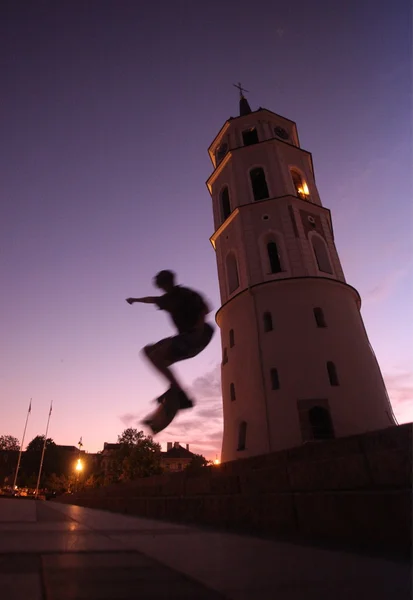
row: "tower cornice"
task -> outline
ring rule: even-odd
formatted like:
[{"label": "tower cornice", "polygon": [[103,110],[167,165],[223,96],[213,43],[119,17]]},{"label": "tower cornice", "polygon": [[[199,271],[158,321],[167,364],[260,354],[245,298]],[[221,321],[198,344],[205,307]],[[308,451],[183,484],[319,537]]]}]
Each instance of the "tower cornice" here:
[{"label": "tower cornice", "polygon": [[268,109],[260,107],[260,108],[246,115],[235,117],[231,117],[227,119],[211,143],[208,149],[209,154],[211,155],[216,145],[218,145],[219,140],[228,128],[230,124],[236,121],[244,120],[246,121],[250,120],[252,116],[256,115],[261,112],[264,113],[268,113],[271,115],[284,120],[293,124],[296,128],[296,122],[283,116],[276,113]]},{"label": "tower cornice", "polygon": [[291,277],[261,282],[247,287],[227,300],[218,310],[215,315],[215,321],[219,327],[219,316],[222,310],[225,308],[236,299],[260,287],[274,285],[286,285],[304,281],[313,281],[319,283],[328,283],[328,285],[335,285],[347,289],[353,293],[355,297],[358,309],[360,310],[361,306],[361,297],[357,290],[352,286],[339,280],[326,277],[315,276],[303,276],[299,277]]},{"label": "tower cornice", "polygon": [[[312,203],[307,200],[305,200],[293,195],[284,195],[268,198],[263,200],[255,201],[253,205],[264,205],[267,203],[286,198],[290,199],[299,204],[304,208],[308,208],[320,210],[326,214],[331,230],[331,234],[334,240],[334,234],[331,216],[331,210],[321,205]],[[230,215],[209,238],[214,250],[216,249],[216,241],[234,219],[240,212],[241,210],[251,206],[251,203],[247,203],[239,206],[232,211]]]},{"label": "tower cornice", "polygon": [[210,238],[210,241],[215,251],[216,247],[216,241],[217,239],[234,219],[239,213],[241,207],[238,207],[232,211],[230,215],[214,233]]},{"label": "tower cornice", "polygon": [[206,182],[206,184],[208,188],[210,195],[212,192],[212,185],[223,169],[230,160],[232,156],[232,151],[229,151],[224,158],[209,177]]},{"label": "tower cornice", "polygon": [[255,147],[262,144],[267,144],[274,141],[278,143],[287,145],[287,146],[295,148],[308,156],[310,161],[311,169],[314,179],[315,180],[314,164],[313,163],[312,153],[300,147],[283,140],[277,137],[272,137],[258,142],[252,146],[238,146],[232,149],[227,153],[225,157],[214,170],[205,182],[211,194],[210,186],[221,171],[223,167],[228,163],[229,157],[232,157],[233,153],[242,150],[246,148],[251,149],[249,148]]},{"label": "tower cornice", "polygon": [[226,132],[230,126],[230,124],[233,119],[231,116],[231,119],[227,120],[221,128],[210,145],[208,149],[208,153],[212,156],[222,137]]}]

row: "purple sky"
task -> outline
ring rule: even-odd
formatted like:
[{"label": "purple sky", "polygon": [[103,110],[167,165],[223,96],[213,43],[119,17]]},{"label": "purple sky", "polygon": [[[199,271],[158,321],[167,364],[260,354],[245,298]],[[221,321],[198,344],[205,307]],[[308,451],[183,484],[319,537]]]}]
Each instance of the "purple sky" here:
[{"label": "purple sky", "polygon": [[[152,294],[151,276],[164,267],[177,271],[181,282],[204,292],[216,311],[220,306],[214,253],[208,238],[213,232],[211,201],[204,182],[212,170],[206,149],[228,116],[237,116],[238,94],[232,83],[242,81],[253,109],[263,106],[297,122],[302,147],[313,153],[316,177],[323,204],[332,210],[336,241],[347,281],[359,290],[363,301],[362,313],[400,423],[413,420],[413,384],[411,339],[412,273],[412,243],[411,10],[409,1],[350,0],[344,3],[296,1],[178,1],[94,0],[18,2],[5,0],[0,8],[1,122],[0,308],[1,312],[0,433],[21,436],[29,398],[34,398],[26,442],[44,430],[51,399],[54,404],[49,434],[59,444],[76,444],[82,435],[86,451],[100,451],[104,441],[115,441],[125,426],[137,426],[165,385],[141,358],[139,348],[172,332],[166,315],[147,305],[126,305],[125,297]],[[180,365],[176,370],[197,401],[197,409],[178,418],[158,441],[179,441],[213,459],[220,450],[222,426],[219,379],[220,345],[219,333],[201,356]]]}]

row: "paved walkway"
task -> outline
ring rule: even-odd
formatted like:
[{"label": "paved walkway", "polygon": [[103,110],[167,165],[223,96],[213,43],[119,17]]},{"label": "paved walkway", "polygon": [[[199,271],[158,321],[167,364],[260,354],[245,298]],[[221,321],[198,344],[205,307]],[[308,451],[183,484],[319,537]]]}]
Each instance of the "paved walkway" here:
[{"label": "paved walkway", "polygon": [[143,599],[216,600],[224,598],[236,600],[318,600],[322,599],[345,600],[411,600],[411,567],[405,563],[282,542],[278,542],[121,515],[69,505],[39,501],[0,498],[0,596],[6,600],[92,600]]}]

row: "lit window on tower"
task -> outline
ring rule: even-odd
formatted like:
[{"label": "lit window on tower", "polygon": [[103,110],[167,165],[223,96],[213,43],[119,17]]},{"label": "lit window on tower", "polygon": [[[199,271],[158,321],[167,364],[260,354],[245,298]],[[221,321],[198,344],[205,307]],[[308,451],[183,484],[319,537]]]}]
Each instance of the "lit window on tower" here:
[{"label": "lit window on tower", "polygon": [[306,182],[302,178],[299,172],[291,168],[291,174],[296,193],[297,196],[304,200],[309,199],[309,190]]}]

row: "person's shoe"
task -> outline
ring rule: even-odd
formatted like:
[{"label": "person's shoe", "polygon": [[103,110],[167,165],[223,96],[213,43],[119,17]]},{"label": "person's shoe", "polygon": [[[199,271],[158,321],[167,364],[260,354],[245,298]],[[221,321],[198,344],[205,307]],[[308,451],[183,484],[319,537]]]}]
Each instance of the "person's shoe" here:
[{"label": "person's shoe", "polygon": [[179,394],[179,398],[180,408],[182,410],[186,409],[193,408],[194,404],[192,400],[189,399],[183,390],[180,390]]},{"label": "person's shoe", "polygon": [[[179,399],[180,409],[181,410],[193,408],[194,402],[189,399],[183,390],[177,390]],[[162,404],[170,393],[172,389],[172,385],[167,391],[157,398],[155,400],[158,404]]]}]

